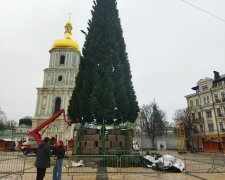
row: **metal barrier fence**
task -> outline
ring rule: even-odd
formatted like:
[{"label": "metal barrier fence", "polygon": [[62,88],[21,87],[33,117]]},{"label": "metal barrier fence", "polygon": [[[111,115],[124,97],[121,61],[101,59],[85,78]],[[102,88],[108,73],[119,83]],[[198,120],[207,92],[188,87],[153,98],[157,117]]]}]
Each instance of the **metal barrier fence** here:
[{"label": "metal barrier fence", "polygon": [[225,154],[212,154],[213,160],[213,166],[214,164],[213,170],[216,172],[225,172]]},{"label": "metal barrier fence", "polygon": [[67,166],[68,170],[68,176],[86,175],[101,174],[101,175],[108,174],[114,174],[118,173],[118,157],[114,155],[73,155],[75,156],[71,156],[69,160],[69,165]]},{"label": "metal barrier fence", "polygon": [[[166,167],[164,167],[164,163],[165,162],[161,163],[162,168],[159,170],[156,168],[152,168],[148,167],[143,159],[143,156],[146,155],[146,152],[140,152],[140,154],[132,153],[132,155],[96,155],[98,156],[92,155],[75,155],[70,157],[69,164],[81,162],[84,163],[78,167],[72,167],[68,168],[68,174],[73,176],[77,175],[98,174],[152,174],[158,174],[163,172],[167,172]],[[149,152],[152,153],[164,155],[168,154],[173,156],[181,160],[185,165],[184,173],[194,173],[215,172],[225,172],[225,154],[201,153],[194,154],[190,153],[184,154],[180,154],[174,151],[153,151]],[[163,158],[163,161],[171,161],[167,158]]]},{"label": "metal barrier fence", "polygon": [[183,157],[183,158],[185,165],[185,171],[186,173],[193,172],[207,172],[213,169],[213,155],[211,154],[187,154],[187,155]]},{"label": "metal barrier fence", "polygon": [[119,173],[122,174],[157,174],[160,172],[148,167],[146,165],[142,155],[123,155],[119,157],[118,158],[120,163],[119,164]]},{"label": "metal barrier fence", "polygon": [[[119,156],[115,155],[75,155],[70,157],[69,164],[65,166],[68,168],[67,171],[68,176],[72,176],[91,175],[95,174],[98,175],[98,174],[102,175],[123,174],[158,174],[164,171],[160,171],[147,166],[146,161],[143,157],[142,155],[123,155]],[[169,158],[164,158],[165,160],[169,160]],[[164,166],[164,163],[162,163],[161,166]]]},{"label": "metal barrier fence", "polygon": [[[63,168],[63,172],[66,172],[68,176],[95,175],[101,174],[99,175],[128,174],[155,174],[159,175],[160,173],[169,172],[164,164],[164,160],[170,160],[165,158],[161,164],[162,167],[161,170],[153,167],[147,167],[146,161],[142,158],[147,154],[151,154],[153,153],[163,155],[167,154],[179,159],[185,164],[185,168],[184,172],[187,173],[217,172],[225,172],[225,154],[201,153],[194,154],[190,153],[184,154],[179,154],[175,151],[148,151],[150,152],[142,151],[136,151],[129,154],[124,153],[115,155],[73,155],[64,160],[64,165],[68,168]],[[36,173],[36,170],[34,166],[35,157],[27,157],[13,153],[0,153],[0,177],[1,177],[13,174],[22,175],[25,173]],[[47,169],[47,172],[52,173],[52,169]]]},{"label": "metal barrier fence", "polygon": [[16,175],[20,175],[24,174],[24,170],[25,166],[26,157],[22,155],[18,155],[14,153],[3,153],[5,154],[0,154],[0,178],[6,176],[12,175],[12,174]]}]

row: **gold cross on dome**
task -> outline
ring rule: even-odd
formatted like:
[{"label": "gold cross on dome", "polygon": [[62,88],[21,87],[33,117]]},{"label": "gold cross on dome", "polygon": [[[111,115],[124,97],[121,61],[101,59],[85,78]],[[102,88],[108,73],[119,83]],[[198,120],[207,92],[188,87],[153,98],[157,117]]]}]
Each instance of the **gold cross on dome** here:
[{"label": "gold cross on dome", "polygon": [[71,12],[68,13],[69,17],[69,21],[72,14]]}]

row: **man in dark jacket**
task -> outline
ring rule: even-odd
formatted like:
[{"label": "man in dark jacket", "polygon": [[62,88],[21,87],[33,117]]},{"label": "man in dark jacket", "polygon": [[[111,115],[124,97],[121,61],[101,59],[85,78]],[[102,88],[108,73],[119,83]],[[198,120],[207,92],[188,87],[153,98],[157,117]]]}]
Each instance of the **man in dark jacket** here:
[{"label": "man in dark jacket", "polygon": [[50,155],[51,155],[49,143],[49,138],[47,137],[45,137],[43,141],[39,146],[37,150],[37,156],[36,161],[37,175],[36,180],[43,180],[45,175],[46,169],[50,167]]}]

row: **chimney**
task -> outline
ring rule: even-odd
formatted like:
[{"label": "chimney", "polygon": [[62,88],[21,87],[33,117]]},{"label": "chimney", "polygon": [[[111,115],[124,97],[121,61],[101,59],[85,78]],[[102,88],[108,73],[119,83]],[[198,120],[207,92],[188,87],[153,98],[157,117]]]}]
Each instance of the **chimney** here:
[{"label": "chimney", "polygon": [[215,71],[213,71],[214,73],[214,79],[216,80],[220,79],[220,77],[219,72]]}]

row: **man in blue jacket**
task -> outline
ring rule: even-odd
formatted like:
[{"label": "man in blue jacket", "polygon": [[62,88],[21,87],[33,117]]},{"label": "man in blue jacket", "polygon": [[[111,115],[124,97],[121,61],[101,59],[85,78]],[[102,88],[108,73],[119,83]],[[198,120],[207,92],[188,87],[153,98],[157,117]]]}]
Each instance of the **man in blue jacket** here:
[{"label": "man in blue jacket", "polygon": [[37,171],[37,175],[36,180],[43,180],[45,175],[46,169],[50,167],[50,156],[51,154],[49,142],[49,138],[47,137],[45,137],[41,144],[39,146],[37,150],[37,156],[35,166],[36,164]]}]

